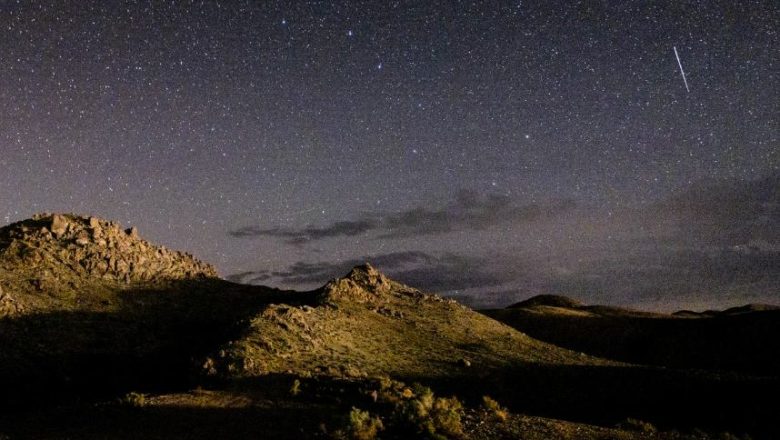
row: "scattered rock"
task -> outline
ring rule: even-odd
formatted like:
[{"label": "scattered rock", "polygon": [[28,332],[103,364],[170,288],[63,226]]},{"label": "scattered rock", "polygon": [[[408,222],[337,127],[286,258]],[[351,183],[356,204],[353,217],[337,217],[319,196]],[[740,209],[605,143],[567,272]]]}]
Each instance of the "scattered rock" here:
[{"label": "scattered rock", "polygon": [[29,281],[32,286],[37,290],[39,291],[43,290],[43,284],[41,280],[39,279],[33,279]]},{"label": "scattered rock", "polygon": [[10,294],[4,293],[0,285],[0,317],[14,315],[20,313],[24,311],[24,307],[18,303],[16,301]]},{"label": "scattered rock", "polygon": [[376,307],[370,309],[381,315],[387,316],[393,318],[399,319],[403,319],[405,315],[402,311],[398,310],[391,309],[387,307]]},{"label": "scattered rock", "polygon": [[89,235],[86,231],[82,231],[77,235],[75,243],[81,246],[85,246],[91,242]]},{"label": "scattered rock", "polygon": [[56,214],[51,217],[50,229],[52,233],[53,233],[55,237],[59,238],[66,233],[69,223],[65,217],[61,215]]}]

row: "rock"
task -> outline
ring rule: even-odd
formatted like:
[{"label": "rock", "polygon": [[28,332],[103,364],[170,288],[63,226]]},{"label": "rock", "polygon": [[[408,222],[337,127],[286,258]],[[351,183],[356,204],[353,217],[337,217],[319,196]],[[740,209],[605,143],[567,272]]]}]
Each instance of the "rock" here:
[{"label": "rock", "polygon": [[2,292],[2,288],[0,286],[0,317],[12,315],[19,313],[24,311],[24,307],[16,302],[13,297],[8,294]]},{"label": "rock", "polygon": [[42,229],[41,227],[40,233],[41,237],[45,240],[51,240],[53,237],[51,232],[45,227],[43,227]]},{"label": "rock", "polygon": [[216,363],[213,359],[207,357],[202,366],[202,369],[205,370],[206,374],[212,376],[217,374]]},{"label": "rock", "polygon": [[136,227],[132,227],[127,229],[124,232],[132,238],[138,238],[138,231]]},{"label": "rock", "polygon": [[89,235],[86,231],[81,231],[77,236],[75,241],[76,243],[77,244],[81,246],[85,246],[91,242]]},{"label": "rock", "polygon": [[465,358],[461,358],[460,360],[459,358],[458,364],[462,367],[467,368],[472,366],[471,361]]},{"label": "rock", "polygon": [[65,217],[61,215],[56,214],[52,216],[50,227],[51,232],[53,233],[55,237],[59,238],[64,235],[67,230],[69,223]]},{"label": "rock", "polygon": [[93,229],[93,230],[101,228],[100,227],[100,222],[96,217],[92,216],[90,216],[88,221],[89,223],[89,227]]}]

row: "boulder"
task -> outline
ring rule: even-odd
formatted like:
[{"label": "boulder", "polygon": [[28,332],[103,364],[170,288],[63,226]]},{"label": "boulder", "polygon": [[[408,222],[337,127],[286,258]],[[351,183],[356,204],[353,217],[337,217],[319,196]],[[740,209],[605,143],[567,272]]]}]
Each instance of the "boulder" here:
[{"label": "boulder", "polygon": [[66,233],[69,223],[66,217],[62,215],[55,214],[52,217],[51,223],[49,228],[56,238],[59,238]]}]

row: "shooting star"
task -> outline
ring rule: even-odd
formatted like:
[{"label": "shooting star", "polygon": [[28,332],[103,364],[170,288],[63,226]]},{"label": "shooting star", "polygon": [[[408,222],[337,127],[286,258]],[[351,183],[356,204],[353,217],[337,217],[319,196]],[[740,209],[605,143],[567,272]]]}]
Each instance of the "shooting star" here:
[{"label": "shooting star", "polygon": [[678,64],[687,92],[690,92],[685,73],[682,66],[681,61],[676,48],[674,45],[673,48]]}]

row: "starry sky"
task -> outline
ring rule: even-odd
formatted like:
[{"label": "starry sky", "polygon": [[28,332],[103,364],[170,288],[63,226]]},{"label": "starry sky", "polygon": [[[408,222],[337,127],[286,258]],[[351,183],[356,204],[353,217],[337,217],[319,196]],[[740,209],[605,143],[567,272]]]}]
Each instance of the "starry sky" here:
[{"label": "starry sky", "polygon": [[139,227],[143,237],[209,260],[230,280],[301,289],[314,288],[366,259],[397,279],[483,307],[502,306],[538,293],[566,294],[585,301],[659,309],[723,307],[750,302],[780,303],[780,83],[780,9],[774,0],[722,1],[214,1],[50,1],[0,0],[0,221],[6,223],[49,211],[90,213]]}]

